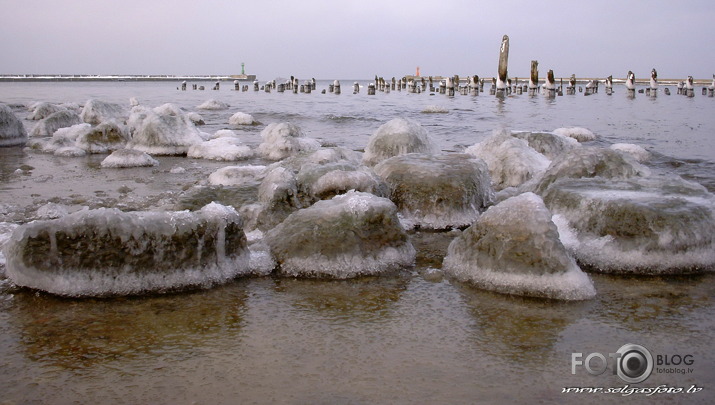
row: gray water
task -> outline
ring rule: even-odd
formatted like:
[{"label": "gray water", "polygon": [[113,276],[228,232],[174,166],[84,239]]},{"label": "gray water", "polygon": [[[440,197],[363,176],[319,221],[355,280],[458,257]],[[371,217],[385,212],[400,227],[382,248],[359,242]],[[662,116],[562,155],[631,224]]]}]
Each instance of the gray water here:
[{"label": "gray water", "polygon": [[[621,401],[618,394],[565,394],[563,387],[622,387],[627,384],[609,372],[594,377],[581,368],[571,374],[571,354],[612,353],[628,342],[643,345],[655,355],[693,355],[692,374],[654,373],[637,387],[704,387],[698,394],[631,395],[628,400],[709,403],[715,399],[714,322],[715,274],[661,277],[591,275],[598,294],[594,300],[567,303],[490,293],[434,274],[432,268],[439,268],[452,234],[419,232],[410,235],[419,254],[415,268],[394,275],[339,281],[280,278],[243,278],[213,289],[168,294],[102,299],[67,299],[14,286],[0,274],[0,403],[167,403],[352,403],[588,402]],[[321,82],[313,94],[235,92],[227,81],[220,91],[178,91],[175,83],[96,82],[92,83],[0,83],[0,101],[11,105],[20,118],[28,113],[20,105],[38,101],[83,103],[90,98],[127,104],[130,96],[151,107],[170,102],[202,115],[207,124],[199,129],[209,133],[229,127],[228,118],[237,111],[250,113],[264,125],[233,130],[251,147],[260,144],[260,132],[268,123],[289,121],[299,126],[308,137],[360,151],[378,127],[393,118],[404,117],[422,124],[443,151],[461,151],[500,128],[537,131],[569,126],[586,127],[599,136],[599,146],[620,142],[640,144],[656,156],[649,164],[654,170],[679,174],[715,192],[715,98],[670,95],[628,97],[620,86],[613,95],[547,97],[518,95],[501,99],[487,94],[451,97],[400,92],[352,95],[352,80],[342,81],[343,94],[319,94],[328,82]],[[52,201],[71,208],[116,207],[127,210],[195,208],[227,191],[204,195],[193,192],[215,170],[228,163],[173,157],[158,157],[159,167],[118,170],[100,170],[101,156],[62,158],[17,148],[0,148],[0,235],[7,235],[9,225],[35,220],[37,209]],[[229,111],[200,111],[195,107],[212,98],[231,104]],[[422,113],[431,105],[446,109],[448,113]],[[169,172],[177,166],[187,170],[180,175]],[[244,164],[266,164],[257,158]],[[29,131],[35,122],[24,121]]]}]

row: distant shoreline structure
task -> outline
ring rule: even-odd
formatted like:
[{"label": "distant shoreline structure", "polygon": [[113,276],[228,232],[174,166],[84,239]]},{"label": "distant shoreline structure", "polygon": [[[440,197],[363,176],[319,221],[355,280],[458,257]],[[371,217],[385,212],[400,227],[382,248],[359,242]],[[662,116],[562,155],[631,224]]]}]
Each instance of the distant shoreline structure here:
[{"label": "distant shoreline structure", "polygon": [[256,81],[256,75],[249,74],[231,75],[84,75],[40,74],[13,74],[11,75],[0,75],[0,82],[17,81],[35,81],[39,82],[52,81],[185,81],[231,81],[235,80],[244,81]]}]

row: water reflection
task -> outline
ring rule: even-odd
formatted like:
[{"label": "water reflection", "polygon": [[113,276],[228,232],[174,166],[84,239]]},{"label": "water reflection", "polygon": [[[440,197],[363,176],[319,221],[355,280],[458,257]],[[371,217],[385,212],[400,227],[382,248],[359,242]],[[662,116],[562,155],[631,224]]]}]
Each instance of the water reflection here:
[{"label": "water reflection", "polygon": [[131,359],[148,362],[157,357],[180,359],[198,355],[206,345],[210,345],[213,337],[229,338],[236,336],[242,326],[246,293],[238,284],[188,293],[126,298],[73,300],[22,290],[13,296],[13,305],[9,308],[11,331],[16,331],[21,346],[30,360],[67,369],[83,369],[110,362]]}]

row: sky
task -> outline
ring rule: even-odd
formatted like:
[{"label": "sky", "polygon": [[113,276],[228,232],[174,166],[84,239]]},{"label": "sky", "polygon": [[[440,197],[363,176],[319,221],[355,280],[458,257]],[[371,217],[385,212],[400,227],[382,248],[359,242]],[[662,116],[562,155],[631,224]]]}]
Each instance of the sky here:
[{"label": "sky", "polygon": [[499,48],[503,34],[510,36],[509,77],[529,77],[530,60],[538,60],[541,77],[551,68],[557,77],[624,77],[631,69],[639,79],[649,77],[652,68],[657,68],[659,78],[711,78],[715,71],[715,0],[601,0],[597,1],[437,0],[256,0],[0,0],[0,74],[134,74],[219,75],[240,73],[242,62],[246,64],[246,72],[266,81],[281,77],[329,79],[369,79],[376,75],[388,78],[414,74],[418,65],[422,75],[475,75],[488,78],[497,74]]}]

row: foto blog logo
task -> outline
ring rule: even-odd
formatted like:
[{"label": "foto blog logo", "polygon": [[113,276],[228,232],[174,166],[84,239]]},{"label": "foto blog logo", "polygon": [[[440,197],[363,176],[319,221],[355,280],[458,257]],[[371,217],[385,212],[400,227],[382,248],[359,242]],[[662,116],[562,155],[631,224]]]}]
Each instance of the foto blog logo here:
[{"label": "foto blog logo", "polygon": [[601,375],[608,369],[609,359],[613,367],[613,374],[618,376],[624,381],[628,383],[639,383],[644,381],[651,375],[654,365],[653,356],[646,348],[640,345],[628,343],[619,348],[615,353],[608,353],[608,358],[601,353],[596,352],[591,353],[584,357],[584,353],[572,353],[571,360],[571,366],[572,374],[576,374],[577,367],[583,367],[590,375]]}]

